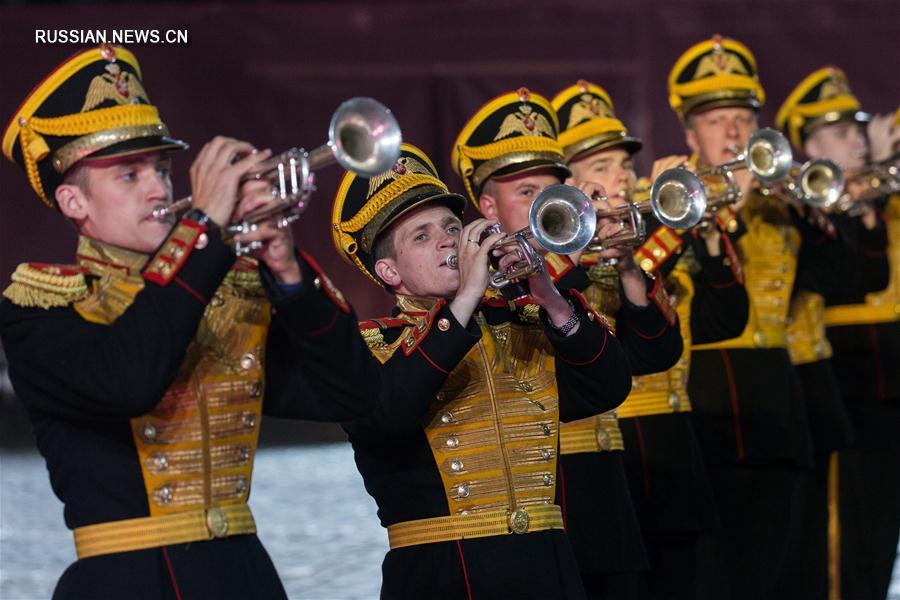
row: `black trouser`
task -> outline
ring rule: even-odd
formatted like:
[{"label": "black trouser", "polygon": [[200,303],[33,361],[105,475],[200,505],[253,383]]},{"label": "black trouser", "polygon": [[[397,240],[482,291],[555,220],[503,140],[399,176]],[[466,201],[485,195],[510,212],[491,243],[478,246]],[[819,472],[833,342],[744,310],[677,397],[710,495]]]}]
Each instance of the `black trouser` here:
[{"label": "black trouser", "polygon": [[695,596],[695,560],[698,536],[697,532],[683,533],[667,533],[645,532],[644,539],[651,565],[650,570],[640,574],[639,589],[639,597],[643,600],[693,600]]},{"label": "black trouser", "polygon": [[783,586],[783,579],[792,575],[786,567],[790,547],[797,532],[801,479],[810,476],[809,472],[795,467],[777,466],[726,466],[710,466],[710,473],[720,512],[722,527],[717,531],[700,534],[697,545],[696,598],[714,600],[774,598]]}]

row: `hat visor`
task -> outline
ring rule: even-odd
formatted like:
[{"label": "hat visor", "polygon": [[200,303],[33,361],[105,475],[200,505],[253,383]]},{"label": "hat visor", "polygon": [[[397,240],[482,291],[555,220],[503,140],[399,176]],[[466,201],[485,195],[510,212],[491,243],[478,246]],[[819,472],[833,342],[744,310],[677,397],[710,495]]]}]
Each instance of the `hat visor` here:
[{"label": "hat visor", "polygon": [[188,143],[166,136],[152,136],[137,138],[121,142],[96,151],[81,159],[83,161],[89,161],[103,159],[123,157],[158,151],[170,151],[185,150],[189,148]]},{"label": "hat visor", "polygon": [[385,220],[374,236],[376,237],[382,233],[401,217],[413,210],[426,204],[434,203],[438,203],[448,207],[455,214],[462,219],[466,201],[464,197],[458,194],[449,192],[436,194],[427,193],[411,196],[409,200],[398,205]]},{"label": "hat visor", "polygon": [[698,103],[684,112],[688,116],[702,113],[719,108],[747,108],[758,112],[762,105],[756,97],[730,97],[728,98],[715,98]]},{"label": "hat visor", "polygon": [[592,145],[581,150],[575,154],[569,159],[569,163],[580,160],[599,152],[616,148],[620,148],[626,151],[630,156],[639,152],[642,148],[642,142],[640,139],[626,135],[626,136],[608,140]]},{"label": "hat visor", "polygon": [[571,172],[567,166],[561,161],[549,161],[545,159],[535,159],[506,166],[492,173],[488,179],[502,179],[543,169],[547,169],[551,171],[563,182],[571,176]]}]

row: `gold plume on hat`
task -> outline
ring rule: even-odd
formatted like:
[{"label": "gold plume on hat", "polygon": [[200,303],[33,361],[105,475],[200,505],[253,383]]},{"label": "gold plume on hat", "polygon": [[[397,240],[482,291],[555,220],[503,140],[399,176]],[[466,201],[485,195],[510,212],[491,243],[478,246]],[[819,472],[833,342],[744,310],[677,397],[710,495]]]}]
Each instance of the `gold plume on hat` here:
[{"label": "gold plume on hat", "polygon": [[113,100],[119,105],[136,103],[138,98],[149,104],[149,100],[139,80],[130,73],[122,71],[118,64],[111,63],[106,66],[107,73],[94,77],[89,86],[81,112],[87,111],[107,100]]},{"label": "gold plume on hat", "polygon": [[425,165],[412,156],[400,156],[392,167],[383,173],[372,177],[369,181],[368,196],[370,196],[386,182],[395,180],[404,175],[411,173],[415,173],[428,175],[432,174]]}]

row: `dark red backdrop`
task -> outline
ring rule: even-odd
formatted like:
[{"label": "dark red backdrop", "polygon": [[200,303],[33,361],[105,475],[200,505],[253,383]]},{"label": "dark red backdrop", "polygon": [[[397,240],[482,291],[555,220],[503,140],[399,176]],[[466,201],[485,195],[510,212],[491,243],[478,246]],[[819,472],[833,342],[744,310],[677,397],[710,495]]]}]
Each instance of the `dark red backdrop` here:
[{"label": "dark red backdrop", "polygon": [[[769,100],[761,121],[769,124],[781,99],[802,76],[827,63],[839,64],[848,72],[852,88],[869,111],[893,111],[900,99],[900,4],[894,0],[757,0],[753,1],[643,0],[541,2],[519,1],[320,2],[297,4],[58,5],[0,8],[0,117],[5,123],[32,86],[79,45],[35,45],[35,29],[188,29],[189,45],[147,45],[132,48],[142,63],[146,89],[173,133],[191,143],[193,148],[176,159],[176,194],[187,194],[186,168],[203,143],[217,133],[230,134],[279,151],[295,145],[315,146],[323,142],[331,111],[346,97],[371,94],[392,107],[402,125],[406,139],[428,150],[452,188],[462,189],[449,167],[449,148],[460,126],[479,106],[494,95],[524,85],[549,96],[580,78],[592,79],[609,89],[621,118],[646,141],[639,167],[648,167],[650,157],[684,150],[679,124],[667,106],[666,77],[676,57],[691,44],[718,32],[742,40],[755,52]],[[0,173],[0,286],[5,286],[16,263],[26,260],[69,262],[76,236],[61,217],[39,203],[19,169],[4,161]],[[342,261],[333,248],[327,224],[339,170],[321,173],[319,193],[296,232],[303,245],[312,251],[354,303],[361,316],[372,316],[388,307],[389,299]]]}]

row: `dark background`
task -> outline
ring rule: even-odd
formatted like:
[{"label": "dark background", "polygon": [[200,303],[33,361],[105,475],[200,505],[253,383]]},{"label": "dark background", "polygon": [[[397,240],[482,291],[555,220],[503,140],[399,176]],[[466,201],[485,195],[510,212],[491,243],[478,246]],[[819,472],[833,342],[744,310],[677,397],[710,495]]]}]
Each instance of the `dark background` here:
[{"label": "dark background", "polygon": [[[897,0],[758,0],[754,2],[677,0],[520,2],[474,1],[256,3],[7,5],[0,8],[0,115],[4,126],[29,91],[47,73],[82,46],[35,44],[35,29],[100,29],[129,28],[188,29],[189,45],[148,45],[131,47],[143,66],[145,89],[175,136],[188,141],[193,148],[175,158],[175,197],[188,194],[187,167],[202,145],[215,134],[229,134],[278,151],[300,144],[309,148],[324,143],[331,112],[345,97],[370,94],[394,109],[407,140],[428,151],[451,188],[463,190],[449,166],[449,149],[460,127],[487,99],[523,85],[548,97],[582,77],[597,82],[610,92],[620,118],[646,142],[637,167],[646,173],[653,157],[685,151],[680,126],[667,104],[666,76],[677,57],[692,44],[717,33],[736,38],[754,50],[768,99],[760,122],[770,124],[782,99],[803,76],[828,63],[837,64],[847,71],[852,88],[868,111],[894,111],[900,99],[900,5]],[[71,262],[76,235],[60,215],[42,205],[18,168],[4,160],[0,166],[0,288],[5,287],[16,264],[23,261]],[[318,193],[296,230],[299,243],[310,250],[352,301],[361,317],[378,316],[391,305],[387,296],[338,257],[329,234],[330,208],[340,171],[337,167],[320,173]]]}]

